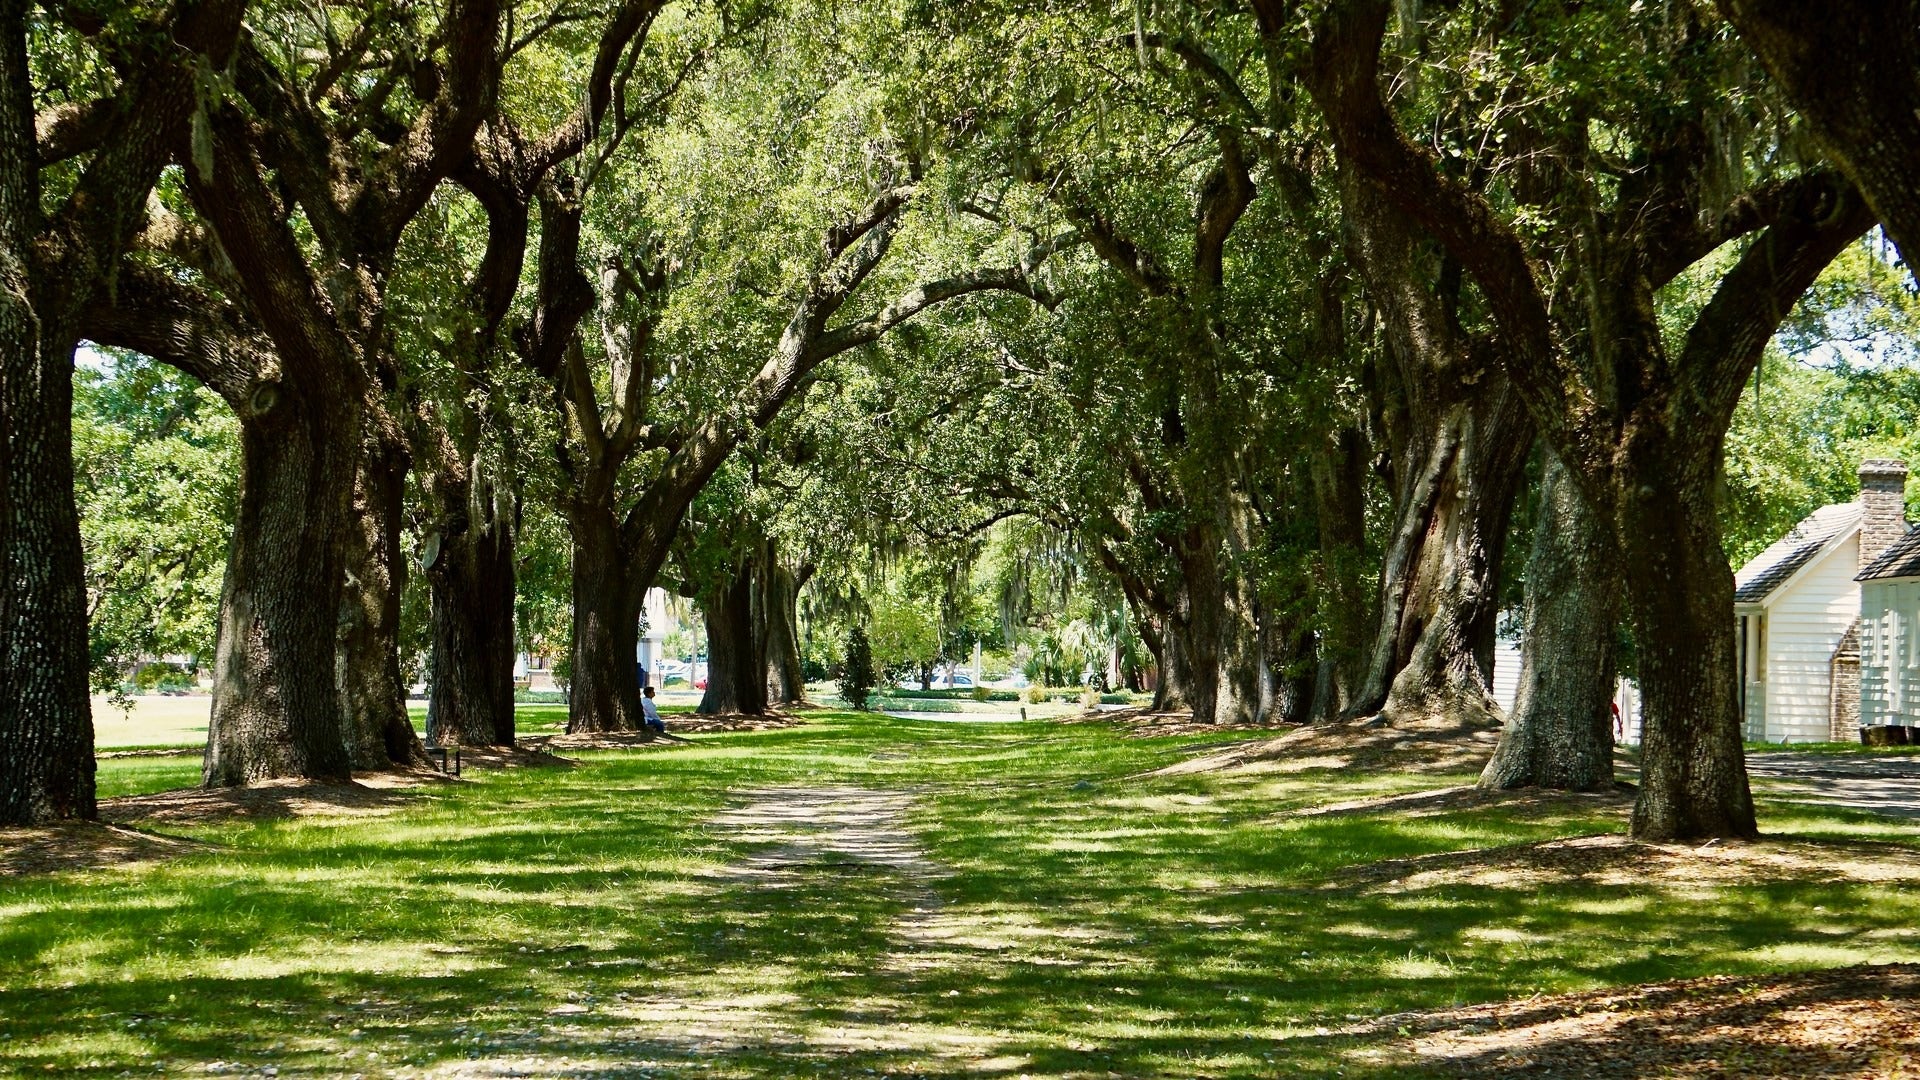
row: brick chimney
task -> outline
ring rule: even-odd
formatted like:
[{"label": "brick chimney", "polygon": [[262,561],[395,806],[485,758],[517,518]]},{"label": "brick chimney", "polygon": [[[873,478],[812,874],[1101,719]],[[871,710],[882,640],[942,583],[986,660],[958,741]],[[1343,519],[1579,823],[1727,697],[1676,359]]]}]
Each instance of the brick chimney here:
[{"label": "brick chimney", "polygon": [[1859,468],[1860,491],[1859,500],[1864,509],[1860,538],[1859,566],[1863,569],[1906,532],[1905,505],[1905,487],[1908,471],[1905,462],[1893,459],[1866,459]]}]

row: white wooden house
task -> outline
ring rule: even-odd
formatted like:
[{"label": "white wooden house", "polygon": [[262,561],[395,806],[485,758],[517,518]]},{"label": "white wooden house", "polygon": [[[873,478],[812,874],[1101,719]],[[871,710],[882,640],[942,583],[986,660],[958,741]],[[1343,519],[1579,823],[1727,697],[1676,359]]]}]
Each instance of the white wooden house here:
[{"label": "white wooden house", "polygon": [[1860,720],[1858,625],[1861,615],[1861,588],[1855,578],[1881,553],[1907,534],[1904,507],[1905,464],[1897,461],[1869,460],[1860,467],[1861,491],[1858,501],[1821,507],[1736,573],[1735,603],[1741,698],[1747,738],[1755,741],[1798,742],[1856,738]]},{"label": "white wooden house", "polygon": [[1861,619],[1859,641],[1859,724],[1863,727],[1899,726],[1920,728],[1920,529],[1910,532],[1867,566],[1859,576],[1861,591]]}]

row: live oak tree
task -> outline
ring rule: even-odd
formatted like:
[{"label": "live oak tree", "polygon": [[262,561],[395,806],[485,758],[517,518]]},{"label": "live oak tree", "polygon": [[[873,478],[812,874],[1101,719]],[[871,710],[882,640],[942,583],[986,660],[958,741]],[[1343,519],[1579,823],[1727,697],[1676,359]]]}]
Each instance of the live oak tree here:
[{"label": "live oak tree", "polygon": [[386,288],[404,229],[463,157],[492,100],[504,55],[498,45],[499,3],[454,1],[434,19],[393,22],[369,16],[357,23],[340,13],[269,12],[281,35],[243,39],[230,82],[216,79],[195,114],[193,138],[182,157],[193,217],[154,247],[203,279],[197,286],[163,272],[148,277],[155,312],[138,311],[139,296],[120,317],[127,325],[187,324],[210,313],[230,330],[237,348],[187,336],[185,351],[218,354],[228,366],[225,390],[242,423],[243,487],[225,587],[205,781],[214,786],[282,776],[342,780],[358,754],[405,764],[423,758],[405,713],[396,646],[401,572],[398,513],[407,447],[390,405],[397,378],[386,325]]},{"label": "live oak tree", "polygon": [[[430,738],[469,745],[513,745],[513,674],[517,643],[514,625],[516,546],[523,501],[520,457],[533,452],[523,428],[540,414],[533,387],[519,372],[547,369],[588,311],[579,289],[524,287],[540,204],[564,204],[603,167],[631,128],[658,123],[676,74],[699,58],[704,28],[693,28],[674,63],[649,57],[648,40],[665,0],[625,0],[599,20],[579,19],[597,38],[554,20],[536,23],[512,44],[515,56],[499,106],[475,134],[468,158],[451,174],[479,209],[479,228],[451,228],[456,210],[440,206],[435,227],[414,230],[414,296],[405,297],[408,379],[403,420],[427,517],[421,564],[431,592]],[[561,235],[538,237],[554,266],[535,260],[541,274],[573,274],[567,231],[577,220],[562,212],[548,219]],[[551,120],[538,117],[553,82],[577,76],[586,84],[580,100]]]},{"label": "live oak tree", "polygon": [[[898,139],[869,126],[869,86],[885,77],[884,49],[868,65],[839,70],[840,53],[817,52],[819,32],[840,29],[827,12],[827,27],[783,23],[699,78],[704,140],[646,147],[648,159],[668,158],[655,183],[589,191],[586,207],[551,200],[545,236],[559,235],[564,215],[592,214],[597,280],[591,288],[583,271],[553,281],[553,287],[587,291],[595,307],[584,328],[539,367],[563,416],[559,503],[575,542],[571,731],[638,729],[637,622],[645,591],[656,582],[687,508],[742,442],[772,423],[828,359],[869,344],[929,308],[982,291],[1034,292],[1029,273],[1044,251],[995,252],[1000,230],[976,230],[951,248],[971,269],[945,266],[916,281],[910,268],[881,273],[930,186],[924,134]],[[780,203],[741,199],[742,184],[788,193]],[[830,91],[799,90],[801,80],[824,80]],[[740,78],[745,67],[780,77]],[[559,251],[543,236],[543,263]]]},{"label": "live oak tree", "polygon": [[[101,14],[61,7],[37,16],[23,0],[0,2],[0,422],[0,667],[0,823],[23,824],[95,816],[84,566],[74,499],[71,426],[73,358],[87,311],[110,294],[120,255],[141,225],[146,196],[187,131],[204,71],[227,63],[244,3],[221,0]],[[51,68],[63,76],[38,113],[36,78]],[[52,44],[47,56],[29,57],[29,35]]]},{"label": "live oak tree", "polygon": [[[1213,12],[1169,14],[1145,25],[1126,11],[1096,11],[1073,21],[1031,12],[1004,13],[1015,28],[981,42],[955,33],[939,63],[978,75],[950,81],[978,89],[975,111],[1027,175],[1046,212],[1028,219],[1072,230],[1079,256],[1097,258],[1119,289],[1103,284],[1066,308],[1070,321],[1108,320],[1103,339],[1075,342],[1072,369],[1088,408],[1075,420],[1103,433],[1109,476],[1122,480],[1055,519],[1079,535],[1135,606],[1142,636],[1161,659],[1157,704],[1228,722],[1328,714],[1349,706],[1356,691],[1353,603],[1326,619],[1304,578],[1319,573],[1337,600],[1347,600],[1364,486],[1352,467],[1356,440],[1335,433],[1350,417],[1326,389],[1362,337],[1349,333],[1351,281],[1333,266],[1339,228],[1314,191],[1313,169],[1295,155],[1302,143],[1284,109],[1264,104],[1264,74],[1241,63],[1252,37]],[[1008,493],[1046,511],[1030,484],[1014,480]],[[1001,215],[1012,201],[975,209]],[[1337,558],[1313,558],[1321,544]]]},{"label": "live oak tree", "polygon": [[1720,0],[1718,6],[1783,90],[1816,142],[1857,187],[1898,247],[1911,271],[1920,255],[1920,2],[1847,0],[1818,4],[1796,3],[1791,0]]},{"label": "live oak tree", "polygon": [[[1872,224],[1872,213],[1842,176],[1829,169],[1782,170],[1765,147],[1726,144],[1735,132],[1757,130],[1753,98],[1728,92],[1733,70],[1708,12],[1678,4],[1656,16],[1615,4],[1531,13],[1547,30],[1523,35],[1506,23],[1476,29],[1510,48],[1496,77],[1519,80],[1565,32],[1623,50],[1618,64],[1558,76],[1581,92],[1559,112],[1521,110],[1504,136],[1554,152],[1526,158],[1502,193],[1554,227],[1536,232],[1440,166],[1431,152],[1410,142],[1381,98],[1382,47],[1391,12],[1388,3],[1356,0],[1334,4],[1313,23],[1310,83],[1342,161],[1433,237],[1472,279],[1500,333],[1508,375],[1578,490],[1614,532],[1646,700],[1643,779],[1633,818],[1634,835],[1656,839],[1754,835],[1755,825],[1740,741],[1731,621],[1732,578],[1719,537],[1717,486],[1724,433],[1742,387],[1788,309],[1826,264]],[[1699,312],[1674,334],[1658,322],[1657,292],[1725,243],[1744,244]],[[1299,30],[1285,4],[1256,3],[1264,33],[1275,40]],[[1555,317],[1570,307],[1577,312],[1570,327]]]}]

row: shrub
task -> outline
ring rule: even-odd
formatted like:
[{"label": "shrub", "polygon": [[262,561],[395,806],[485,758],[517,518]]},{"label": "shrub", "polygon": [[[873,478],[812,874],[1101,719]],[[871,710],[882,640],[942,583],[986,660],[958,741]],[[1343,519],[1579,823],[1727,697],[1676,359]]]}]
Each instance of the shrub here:
[{"label": "shrub", "polygon": [[1083,690],[1080,696],[1080,703],[1083,709],[1092,710],[1100,704],[1102,696],[1097,688],[1090,686]]},{"label": "shrub", "polygon": [[1049,698],[1048,688],[1039,684],[1035,684],[1028,687],[1026,691],[1026,700],[1032,704],[1038,704],[1045,703]]},{"label": "shrub", "polygon": [[975,702],[989,702],[992,698],[992,694],[988,687],[982,686],[977,686],[972,689],[970,696]]},{"label": "shrub", "polygon": [[871,647],[865,630],[857,625],[849,628],[846,636],[841,677],[839,681],[840,696],[851,708],[865,711],[877,680]]}]

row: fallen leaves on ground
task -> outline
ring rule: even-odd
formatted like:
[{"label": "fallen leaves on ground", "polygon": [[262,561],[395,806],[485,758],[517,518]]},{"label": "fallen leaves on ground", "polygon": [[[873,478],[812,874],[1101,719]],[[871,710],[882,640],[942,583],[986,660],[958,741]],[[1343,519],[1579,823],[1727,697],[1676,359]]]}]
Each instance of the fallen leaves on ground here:
[{"label": "fallen leaves on ground", "polygon": [[1797,1080],[1812,1078],[1920,1078],[1920,964],[1854,966],[1804,973],[1712,977],[1386,1017],[1341,1034],[1404,1033],[1411,1037],[1397,1046],[1357,1050],[1354,1056],[1378,1062],[1421,1065],[1478,1077],[1731,1077]]},{"label": "fallen leaves on ground", "polygon": [[1404,859],[1390,859],[1347,868],[1329,889],[1369,892],[1403,892],[1467,885],[1539,890],[1572,880],[1603,884],[1644,885],[1661,884],[1694,888],[1793,880],[1844,881],[1920,881],[1920,865],[1910,848],[1899,845],[1859,841],[1765,839],[1756,841],[1715,842],[1700,846],[1635,841],[1622,834],[1605,834],[1502,847],[1449,852]]},{"label": "fallen leaves on ground", "polygon": [[152,862],[203,849],[207,846],[197,841],[150,833],[128,827],[92,822],[67,822],[49,826],[0,829],[0,874],[5,876],[62,872]]}]

